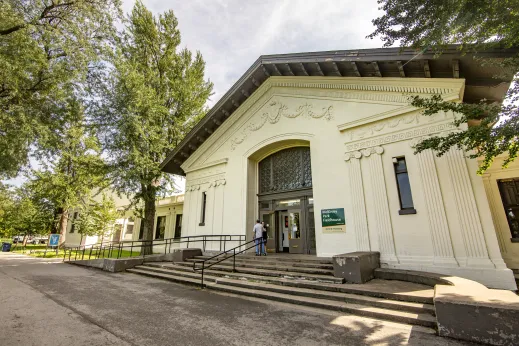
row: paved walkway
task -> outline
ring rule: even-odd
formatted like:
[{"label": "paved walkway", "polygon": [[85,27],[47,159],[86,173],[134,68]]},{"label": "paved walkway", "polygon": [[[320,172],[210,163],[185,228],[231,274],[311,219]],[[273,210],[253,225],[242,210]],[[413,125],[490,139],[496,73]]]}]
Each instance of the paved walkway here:
[{"label": "paved walkway", "polygon": [[419,328],[338,313],[302,308],[280,303],[223,295],[127,273],[112,274],[61,263],[57,260],[37,259],[9,253],[0,253],[0,344],[13,346],[50,345],[78,346],[125,345],[192,345],[196,346],[241,345],[419,345],[453,346],[470,345],[421,332]]}]

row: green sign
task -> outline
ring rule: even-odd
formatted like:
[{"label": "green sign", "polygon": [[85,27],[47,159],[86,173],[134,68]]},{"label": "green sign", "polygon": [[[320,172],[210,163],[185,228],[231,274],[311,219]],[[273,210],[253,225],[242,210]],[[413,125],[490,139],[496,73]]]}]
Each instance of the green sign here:
[{"label": "green sign", "polygon": [[335,208],[333,209],[325,209],[321,210],[322,230],[325,233],[345,232],[346,230],[345,217],[344,208]]}]

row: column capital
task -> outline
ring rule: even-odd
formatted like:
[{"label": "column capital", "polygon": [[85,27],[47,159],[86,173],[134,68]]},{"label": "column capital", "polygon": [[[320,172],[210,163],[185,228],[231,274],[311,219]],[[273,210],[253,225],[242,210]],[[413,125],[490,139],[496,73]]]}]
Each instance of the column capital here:
[{"label": "column capital", "polygon": [[380,155],[384,152],[384,148],[380,146],[377,146],[373,147],[362,150],[362,154],[366,157],[368,157],[372,154],[376,154]]},{"label": "column capital", "polygon": [[362,157],[362,153],[359,151],[352,151],[354,152],[349,152],[345,154],[344,160],[347,161],[348,161],[353,158],[358,159],[360,159]]}]

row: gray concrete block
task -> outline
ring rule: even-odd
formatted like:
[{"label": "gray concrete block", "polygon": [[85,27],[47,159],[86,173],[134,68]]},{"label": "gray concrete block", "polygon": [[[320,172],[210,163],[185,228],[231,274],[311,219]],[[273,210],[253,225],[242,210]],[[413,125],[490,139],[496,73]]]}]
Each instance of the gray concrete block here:
[{"label": "gray concrete block", "polygon": [[506,346],[519,345],[519,297],[510,291],[491,290],[481,291],[476,289],[477,295],[472,290],[460,289],[455,287],[438,285],[436,289],[436,295],[434,300],[439,334],[441,336],[493,345],[501,345]]},{"label": "gray concrete block", "polygon": [[379,252],[354,252],[334,256],[332,258],[334,270],[334,277],[344,278],[349,283],[364,283],[374,278],[374,270],[380,267],[380,256]]}]

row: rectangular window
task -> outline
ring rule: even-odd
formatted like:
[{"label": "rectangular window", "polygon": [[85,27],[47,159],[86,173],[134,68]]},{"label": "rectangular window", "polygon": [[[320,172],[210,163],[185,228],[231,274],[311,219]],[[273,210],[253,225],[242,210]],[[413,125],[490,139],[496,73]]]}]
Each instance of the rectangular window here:
[{"label": "rectangular window", "polygon": [[181,214],[177,214],[176,217],[175,231],[174,238],[180,238],[181,236],[182,219],[183,215]]},{"label": "rectangular window", "polygon": [[156,230],[155,239],[164,239],[165,234],[166,222],[166,216],[159,216],[157,217],[157,221]]},{"label": "rectangular window", "polygon": [[74,212],[73,217],[70,233],[74,233],[75,231],[75,221],[77,220],[78,216],[78,212]]},{"label": "rectangular window", "polygon": [[411,188],[406,164],[405,157],[398,158],[393,158],[394,168],[399,196],[400,206],[399,214],[402,215],[412,214],[416,214],[414,207],[411,191]]},{"label": "rectangular window", "polygon": [[201,213],[201,217],[200,221],[199,226],[203,226],[205,225],[206,211],[207,196],[206,192],[202,192],[202,198]]},{"label": "rectangular window", "polygon": [[510,179],[502,180],[498,181],[498,185],[504,209],[508,223],[511,234],[511,242],[519,242],[519,179]]},{"label": "rectangular window", "polygon": [[134,226],[133,224],[129,224],[126,226],[126,230],[125,234],[129,235],[133,234],[133,230]]}]

